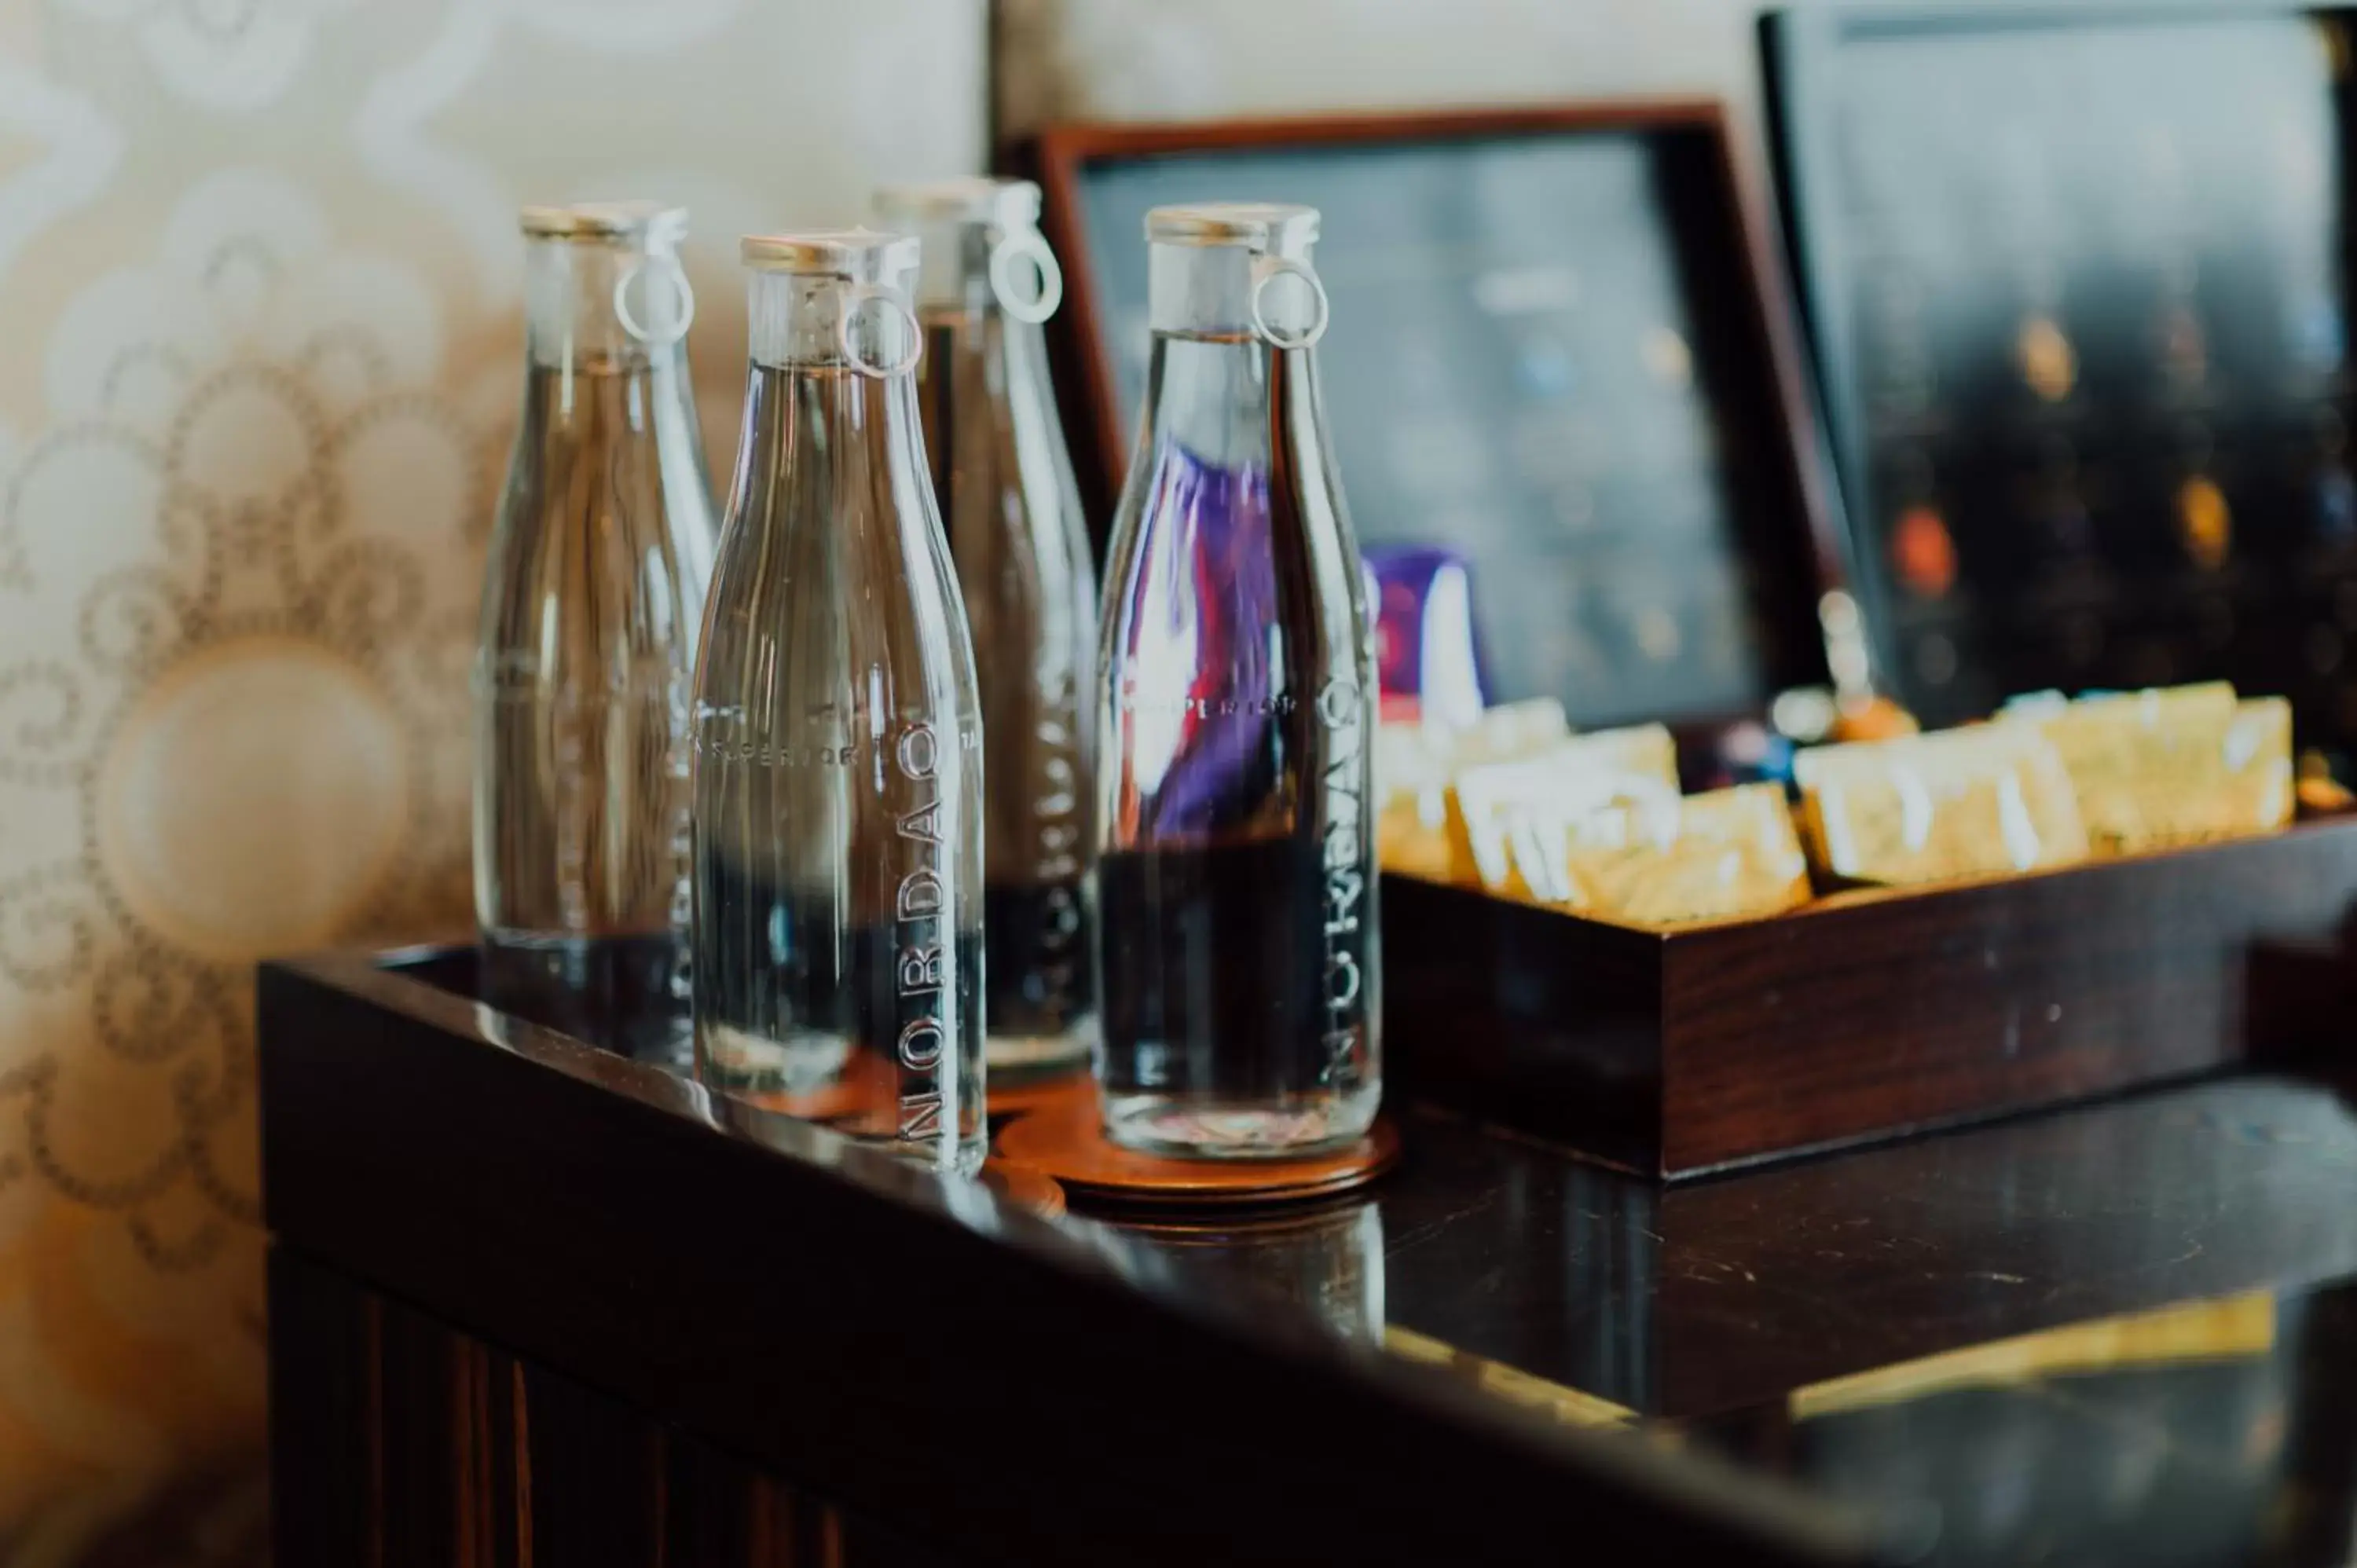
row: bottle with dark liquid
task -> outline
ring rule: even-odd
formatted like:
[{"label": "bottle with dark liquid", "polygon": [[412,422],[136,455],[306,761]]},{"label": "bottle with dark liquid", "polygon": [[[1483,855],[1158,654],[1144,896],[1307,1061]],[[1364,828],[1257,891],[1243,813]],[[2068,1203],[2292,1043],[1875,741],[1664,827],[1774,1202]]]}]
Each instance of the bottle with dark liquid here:
[{"label": "bottle with dark liquid", "polygon": [[1326,328],[1326,297],[1308,260],[1319,217],[1307,207],[1207,205],[1156,209],[1148,217],[1152,354],[1144,425],[1115,521],[1102,610],[1099,796],[1099,967],[1103,1039],[1097,1062],[1108,1135],[1125,1145],[1183,1157],[1282,1156],[1349,1143],[1367,1130],[1380,1101],[1380,982],[1369,762],[1376,687],[1361,568],[1325,434],[1311,347]]},{"label": "bottle with dark liquid", "polygon": [[985,801],[986,1057],[994,1083],[1075,1070],[1086,1064],[1097,1036],[1087,911],[1094,847],[1087,824],[1092,731],[1097,588],[1084,519],[1056,411],[1041,328],[1061,297],[1060,271],[1037,227],[1040,191],[1030,181],[971,178],[881,190],[876,207],[888,226],[916,231],[922,244],[918,305],[927,344],[917,372],[927,452],[974,637],[983,704],[988,793]]},{"label": "bottle with dark liquid", "polygon": [[645,203],[526,209],[526,375],[522,415],[490,553],[473,685],[477,747],[474,800],[475,894],[481,935],[481,993],[500,1009],[685,1066],[690,682],[716,532],[683,342],[694,303],[676,255],[685,214]]},{"label": "bottle with dark liquid", "polygon": [[694,705],[694,1022],[696,1074],[707,1086],[759,1108],[829,1122],[856,1138],[938,1170],[974,1171],[984,1158],[982,725],[969,630],[926,467],[913,371],[923,347],[909,297],[919,251],[913,237],[861,232],[748,238],[751,371],[737,465],[705,625]]}]

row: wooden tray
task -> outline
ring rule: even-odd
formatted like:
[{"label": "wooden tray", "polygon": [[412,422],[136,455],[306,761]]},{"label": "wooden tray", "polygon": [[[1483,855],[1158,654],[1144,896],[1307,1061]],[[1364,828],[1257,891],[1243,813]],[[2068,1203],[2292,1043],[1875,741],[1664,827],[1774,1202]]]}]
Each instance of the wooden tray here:
[{"label": "wooden tray", "polygon": [[2357,908],[2357,818],[2303,824],[2270,836],[1952,888],[1845,894],[1788,915],[1662,933],[1623,928],[1389,874],[1383,881],[1387,1077],[1392,1089],[1560,1142],[1618,1167],[1670,1178],[1943,1124],[2046,1106],[2335,1042],[2351,1035]]}]

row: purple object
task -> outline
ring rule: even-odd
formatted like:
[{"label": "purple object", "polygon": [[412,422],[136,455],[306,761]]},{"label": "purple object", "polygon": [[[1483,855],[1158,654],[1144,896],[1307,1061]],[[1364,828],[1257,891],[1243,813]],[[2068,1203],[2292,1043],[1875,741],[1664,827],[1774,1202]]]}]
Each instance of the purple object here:
[{"label": "purple object", "polygon": [[1486,704],[1479,652],[1472,619],[1469,573],[1461,555],[1437,546],[1371,546],[1362,552],[1376,622],[1377,664],[1384,718],[1421,718],[1448,725],[1469,725]]},{"label": "purple object", "polygon": [[[1277,623],[1277,596],[1271,542],[1268,475],[1259,465],[1222,469],[1174,445],[1163,448],[1148,513],[1159,520],[1136,578],[1138,613],[1161,610],[1163,625],[1136,628],[1142,677],[1134,705],[1173,728],[1168,764],[1148,809],[1146,825],[1157,833],[1208,831],[1224,826],[1225,802],[1256,798],[1254,775],[1273,772],[1279,718],[1302,700],[1272,667],[1265,629]],[[1162,659],[1191,671],[1185,685],[1164,688],[1156,678]]]}]

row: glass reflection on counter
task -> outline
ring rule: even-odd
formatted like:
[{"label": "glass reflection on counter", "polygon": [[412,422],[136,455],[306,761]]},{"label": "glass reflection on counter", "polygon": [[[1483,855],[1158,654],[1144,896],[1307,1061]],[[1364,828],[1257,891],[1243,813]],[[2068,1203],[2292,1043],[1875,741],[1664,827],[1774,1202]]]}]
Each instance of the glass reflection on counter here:
[{"label": "glass reflection on counter", "polygon": [[1383,1330],[1383,1344],[1391,1354],[1419,1364],[1441,1368],[1510,1402],[1534,1409],[1569,1425],[1630,1427],[1638,1421],[1634,1412],[1602,1397],[1544,1379],[1508,1364],[1478,1356],[1395,1324]]},{"label": "glass reflection on counter", "polygon": [[1353,1342],[1379,1344],[1385,1333],[1383,1231],[1379,1206],[1372,1197],[1310,1210],[1249,1214],[1228,1218],[1200,1215],[1100,1219],[1091,1231],[1107,1258],[1127,1277],[1148,1289],[1198,1280],[1202,1264],[1227,1271],[1300,1309],[1319,1325]]},{"label": "glass reflection on counter", "polygon": [[[536,1026],[583,1042],[609,1054],[684,1073],[690,1065],[683,1046],[688,1022],[685,1004],[673,989],[672,977],[676,972],[676,945],[669,936],[603,939],[593,987],[587,969],[552,969],[553,983],[533,987],[506,987],[497,997],[476,1002],[477,1023],[488,1037],[513,1049],[517,1022]],[[471,994],[486,992],[468,955],[468,970],[456,982]]]},{"label": "glass reflection on counter", "polygon": [[1824,1496],[1926,1526],[1928,1563],[1964,1565],[2055,1563],[2136,1565],[2263,1563],[2295,1568],[2350,1562],[2357,1491],[2357,1285],[2341,1285],[2302,1298],[2258,1293],[2087,1323],[1965,1349],[1797,1390],[1779,1405],[1676,1423],[1689,1440],[1785,1475]]}]

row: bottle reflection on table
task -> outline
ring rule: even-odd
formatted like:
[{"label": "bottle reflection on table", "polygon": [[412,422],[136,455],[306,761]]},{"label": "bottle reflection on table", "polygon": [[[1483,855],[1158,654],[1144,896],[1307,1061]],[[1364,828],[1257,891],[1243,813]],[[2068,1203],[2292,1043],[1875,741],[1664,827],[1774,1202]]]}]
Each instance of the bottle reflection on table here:
[{"label": "bottle reflection on table", "polygon": [[1125,1274],[1143,1284],[1203,1288],[1207,1282],[1239,1278],[1296,1308],[1320,1326],[1356,1343],[1380,1344],[1385,1326],[1383,1231],[1378,1202],[1370,1197],[1275,1217],[1265,1213],[1233,1219],[1159,1217],[1102,1220],[1092,1229],[1103,1252]]}]

